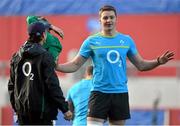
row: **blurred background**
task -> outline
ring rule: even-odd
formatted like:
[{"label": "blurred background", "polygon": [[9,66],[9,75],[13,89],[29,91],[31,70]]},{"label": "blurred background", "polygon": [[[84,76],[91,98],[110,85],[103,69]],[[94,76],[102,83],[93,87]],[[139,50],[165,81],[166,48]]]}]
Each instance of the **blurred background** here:
[{"label": "blurred background", "polygon": [[[118,31],[124,34],[128,34],[133,38],[142,57],[146,59],[152,59],[156,58],[166,51],[170,50],[175,52],[175,59],[168,63],[154,70],[146,72],[138,72],[134,66],[128,62],[128,70],[129,82],[128,82],[130,102],[131,112],[131,119],[125,124],[136,125],[180,125],[180,0],[102,0],[1,0],[0,3],[0,87],[0,125],[14,125],[13,112],[10,106],[8,93],[7,90],[7,85],[9,77],[9,65],[12,54],[17,51],[22,44],[27,40],[27,33],[26,16],[31,15],[39,15],[43,16],[49,20],[49,22],[63,29],[65,35],[63,41],[61,38],[60,40],[63,46],[62,52],[59,58],[59,63],[62,63],[71,60],[77,53],[84,39],[89,35],[97,32],[100,28],[98,17],[98,12],[100,7],[106,4],[112,5],[117,9],[118,17],[117,27]],[[65,96],[68,90],[73,84],[81,79],[84,72],[84,67],[88,64],[85,64],[81,69],[74,73],[68,74],[57,73]],[[67,122],[62,119],[61,113],[60,112],[56,124],[61,125],[71,124],[71,122]]]}]

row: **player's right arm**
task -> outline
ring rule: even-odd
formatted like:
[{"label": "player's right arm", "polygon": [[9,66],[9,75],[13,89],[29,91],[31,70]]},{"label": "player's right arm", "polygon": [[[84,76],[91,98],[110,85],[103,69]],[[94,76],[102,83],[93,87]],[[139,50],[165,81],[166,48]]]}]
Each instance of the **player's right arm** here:
[{"label": "player's right arm", "polygon": [[92,51],[90,44],[91,41],[88,37],[83,43],[80,48],[79,52],[76,57],[72,60],[66,63],[62,64],[57,64],[56,66],[56,70],[60,72],[69,73],[75,72],[76,71],[86,62],[89,57],[91,57]]},{"label": "player's right arm", "polygon": [[56,70],[60,72],[69,73],[77,71],[87,60],[87,58],[85,58],[82,56],[78,54],[74,59],[69,62],[62,64],[57,64],[56,66]]}]

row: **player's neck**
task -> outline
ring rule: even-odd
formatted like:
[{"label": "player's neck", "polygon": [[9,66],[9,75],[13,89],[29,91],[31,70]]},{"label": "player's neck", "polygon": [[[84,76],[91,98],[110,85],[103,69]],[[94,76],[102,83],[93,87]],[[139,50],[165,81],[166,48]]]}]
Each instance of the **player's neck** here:
[{"label": "player's neck", "polygon": [[115,36],[117,32],[116,30],[106,30],[108,31],[102,30],[101,33],[103,36]]}]

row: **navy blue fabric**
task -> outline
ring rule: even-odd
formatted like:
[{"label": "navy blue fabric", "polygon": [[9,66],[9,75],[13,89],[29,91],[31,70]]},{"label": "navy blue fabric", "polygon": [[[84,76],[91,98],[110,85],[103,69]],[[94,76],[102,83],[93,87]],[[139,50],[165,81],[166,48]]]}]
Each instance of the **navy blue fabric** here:
[{"label": "navy blue fabric", "polygon": [[107,4],[112,5],[117,8],[118,14],[128,14],[159,13],[180,13],[180,0],[1,0],[0,3],[0,16],[8,16],[29,15],[68,15],[66,14],[72,15],[76,14],[78,15],[97,14],[99,9],[101,6]]}]

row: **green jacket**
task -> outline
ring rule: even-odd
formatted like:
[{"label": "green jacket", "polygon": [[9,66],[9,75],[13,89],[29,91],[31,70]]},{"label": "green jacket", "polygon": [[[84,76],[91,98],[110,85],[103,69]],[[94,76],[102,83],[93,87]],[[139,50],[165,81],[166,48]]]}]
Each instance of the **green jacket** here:
[{"label": "green jacket", "polygon": [[[58,58],[59,56],[59,54],[60,54],[62,50],[62,46],[61,43],[58,38],[53,35],[49,32],[47,32],[47,37],[45,42],[43,46],[43,47],[49,51],[53,56],[55,62]],[[40,21],[37,16],[28,16],[26,20],[28,26],[29,24],[30,26],[30,24],[35,22]]]}]

